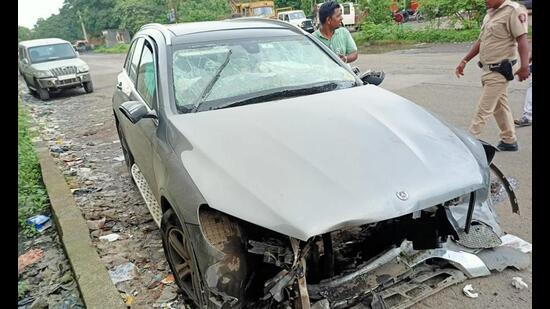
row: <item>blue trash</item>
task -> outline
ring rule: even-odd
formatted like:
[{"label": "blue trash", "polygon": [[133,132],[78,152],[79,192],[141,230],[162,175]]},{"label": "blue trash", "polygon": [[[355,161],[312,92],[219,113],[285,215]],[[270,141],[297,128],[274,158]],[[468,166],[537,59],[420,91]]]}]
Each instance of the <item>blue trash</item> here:
[{"label": "blue trash", "polygon": [[40,215],[36,215],[32,217],[27,219],[27,224],[32,225],[40,232],[41,232],[51,226],[50,218],[48,216]]}]

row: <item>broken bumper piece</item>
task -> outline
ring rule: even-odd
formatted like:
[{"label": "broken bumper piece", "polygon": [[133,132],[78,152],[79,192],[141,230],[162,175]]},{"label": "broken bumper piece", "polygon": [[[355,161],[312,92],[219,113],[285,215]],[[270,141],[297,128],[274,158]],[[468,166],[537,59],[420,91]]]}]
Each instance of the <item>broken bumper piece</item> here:
[{"label": "broken bumper piece", "polygon": [[[524,268],[530,264],[525,262],[530,258],[521,251],[509,248],[505,250],[515,250],[514,254],[506,254],[507,259],[503,259],[503,250],[497,249],[486,249],[479,252],[480,258],[475,254],[463,251],[444,248],[417,251],[412,249],[412,244],[408,241],[404,241],[399,248],[392,248],[352,273],[322,281],[318,284],[308,284],[308,292],[313,304],[312,308],[346,308],[360,304],[373,306],[373,302],[381,302],[386,306],[381,308],[406,308],[421,300],[442,290],[447,287],[461,282],[469,278],[486,276],[491,274],[489,269],[500,271],[507,267]],[[494,261],[487,266],[484,261]],[[494,266],[495,260],[499,261],[498,266]],[[451,248],[460,248],[454,244]]]}]

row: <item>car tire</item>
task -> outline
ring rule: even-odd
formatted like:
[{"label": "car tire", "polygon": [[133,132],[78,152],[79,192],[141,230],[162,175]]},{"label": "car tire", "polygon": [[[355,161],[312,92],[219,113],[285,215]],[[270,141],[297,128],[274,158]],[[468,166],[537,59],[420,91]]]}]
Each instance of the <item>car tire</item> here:
[{"label": "car tire", "polygon": [[93,90],[93,85],[92,81],[87,81],[89,82],[84,82],[83,85],[84,89],[86,93],[92,93],[94,89]]},{"label": "car tire", "polygon": [[179,289],[183,292],[182,295],[186,303],[193,308],[197,308],[201,305],[196,303],[198,295],[195,291],[200,291],[202,283],[200,276],[197,271],[191,241],[184,229],[180,221],[172,209],[168,209],[163,215],[161,222],[161,235],[164,252],[170,268]]},{"label": "car tire", "polygon": [[45,88],[37,88],[37,92],[39,97],[41,100],[46,101],[50,99],[50,95],[47,89]]},{"label": "car tire", "polygon": [[128,147],[128,145],[124,135],[118,121],[115,115],[115,121],[116,127],[124,157],[126,166],[127,166],[128,172],[132,181],[135,185],[135,182],[132,176],[131,169],[132,165],[134,164],[134,160],[133,156]]}]

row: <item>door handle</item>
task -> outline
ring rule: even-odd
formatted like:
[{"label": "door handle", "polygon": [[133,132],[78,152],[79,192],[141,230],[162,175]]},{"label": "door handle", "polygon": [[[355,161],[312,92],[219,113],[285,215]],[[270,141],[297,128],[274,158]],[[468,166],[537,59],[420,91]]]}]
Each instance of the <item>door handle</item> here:
[{"label": "door handle", "polygon": [[120,82],[115,86],[120,90],[122,90],[122,82]]}]

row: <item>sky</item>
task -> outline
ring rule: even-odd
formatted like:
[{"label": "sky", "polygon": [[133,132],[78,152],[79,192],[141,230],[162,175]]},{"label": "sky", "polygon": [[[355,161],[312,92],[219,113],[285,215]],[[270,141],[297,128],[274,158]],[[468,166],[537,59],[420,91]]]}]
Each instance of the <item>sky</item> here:
[{"label": "sky", "polygon": [[39,18],[43,18],[45,19],[54,14],[59,13],[59,9],[62,7],[64,0],[18,0],[18,25],[26,27],[31,29]]}]

